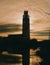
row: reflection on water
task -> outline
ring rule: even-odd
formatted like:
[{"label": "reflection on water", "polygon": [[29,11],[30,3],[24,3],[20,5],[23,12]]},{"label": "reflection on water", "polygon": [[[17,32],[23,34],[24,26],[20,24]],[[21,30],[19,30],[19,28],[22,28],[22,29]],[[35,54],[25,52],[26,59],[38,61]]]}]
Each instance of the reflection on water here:
[{"label": "reflection on water", "polygon": [[[38,56],[36,56],[36,52],[40,50],[38,47],[36,50],[30,49],[30,65],[41,65],[38,63],[42,62],[42,59]],[[16,54],[9,54],[6,52],[1,53],[5,55],[7,55],[5,54],[10,55],[16,57],[16,58],[19,57],[19,59],[17,60],[21,61],[20,63],[16,62],[18,63],[10,63],[0,62],[0,65],[22,65],[22,59],[22,55]],[[10,60],[10,59],[9,58],[9,60]]]},{"label": "reflection on water", "polygon": [[30,59],[30,65],[41,65],[39,63],[41,62],[41,58],[37,56],[32,56]]},{"label": "reflection on water", "polygon": [[30,51],[30,65],[41,65],[38,63],[42,62],[42,58],[41,58],[38,56],[36,56],[37,51],[40,51],[40,48],[38,48],[34,50],[32,48]]},{"label": "reflection on water", "polygon": [[0,65],[22,65],[22,63],[16,64],[17,63],[12,64],[4,63],[0,63]]},{"label": "reflection on water", "polygon": [[4,53],[3,51],[1,55],[0,53],[0,65],[22,65],[22,55],[20,54],[7,54],[9,53],[5,51]]}]

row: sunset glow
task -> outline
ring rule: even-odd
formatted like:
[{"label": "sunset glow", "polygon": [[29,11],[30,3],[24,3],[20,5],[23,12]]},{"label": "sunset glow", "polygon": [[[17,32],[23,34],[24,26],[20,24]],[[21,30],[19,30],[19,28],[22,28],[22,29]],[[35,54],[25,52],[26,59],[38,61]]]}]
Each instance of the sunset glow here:
[{"label": "sunset glow", "polygon": [[[35,36],[40,34],[34,34],[34,32],[45,32],[46,35],[46,30],[47,32],[50,32],[48,31],[50,29],[50,15],[49,14],[50,14],[50,6],[49,5],[50,5],[50,1],[49,0],[39,0],[37,1],[37,0],[0,0],[0,25],[4,25],[4,24],[17,24],[17,25],[20,24],[22,26],[22,17],[23,17],[23,12],[24,12],[24,10],[28,10],[29,13],[29,16],[30,16],[30,34],[31,36],[30,36],[32,40],[33,38],[36,38],[39,39],[39,36]],[[11,33],[14,34],[14,32],[6,32],[6,33],[3,32],[3,33],[0,33],[0,36],[4,36],[4,35],[6,36]],[[43,35],[43,38],[41,34],[41,37],[40,38],[42,41],[43,39],[48,39],[48,36],[45,37],[45,35]],[[19,33],[21,34],[22,33],[22,29],[18,31],[15,31],[16,33],[15,34],[18,34]],[[47,33],[47,35],[49,34]],[[41,33],[42,34],[42,33]]]}]

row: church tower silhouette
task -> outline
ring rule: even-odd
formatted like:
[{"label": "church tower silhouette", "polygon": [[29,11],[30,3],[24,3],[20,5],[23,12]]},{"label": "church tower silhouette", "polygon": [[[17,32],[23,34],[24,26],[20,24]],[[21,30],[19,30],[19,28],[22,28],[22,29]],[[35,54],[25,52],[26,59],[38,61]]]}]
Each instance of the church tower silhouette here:
[{"label": "church tower silhouette", "polygon": [[23,38],[26,39],[30,39],[30,21],[29,23],[30,19],[29,18],[28,11],[24,11],[23,20]]},{"label": "church tower silhouette", "polygon": [[22,26],[22,34],[16,34],[12,35],[14,34],[8,35],[8,37],[12,38],[16,38],[16,40],[26,40],[30,39],[30,19],[28,13],[28,11],[24,11],[24,13],[22,21],[23,21]]}]

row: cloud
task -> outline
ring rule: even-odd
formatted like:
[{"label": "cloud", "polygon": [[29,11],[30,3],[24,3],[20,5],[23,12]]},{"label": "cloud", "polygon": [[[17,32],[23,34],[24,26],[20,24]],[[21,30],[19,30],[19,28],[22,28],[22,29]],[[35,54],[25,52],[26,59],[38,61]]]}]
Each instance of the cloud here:
[{"label": "cloud", "polygon": [[50,21],[49,17],[44,17],[46,18],[37,19],[32,22],[31,25],[33,31],[39,31],[48,30],[50,26]]},{"label": "cloud", "polygon": [[32,35],[35,36],[49,36],[50,35],[50,31],[48,30],[44,30],[46,31],[42,31],[38,32],[40,31],[36,32],[32,32]]},{"label": "cloud", "polygon": [[0,33],[11,32],[17,31],[21,31],[21,25],[19,24],[3,24],[5,25],[0,25]]}]

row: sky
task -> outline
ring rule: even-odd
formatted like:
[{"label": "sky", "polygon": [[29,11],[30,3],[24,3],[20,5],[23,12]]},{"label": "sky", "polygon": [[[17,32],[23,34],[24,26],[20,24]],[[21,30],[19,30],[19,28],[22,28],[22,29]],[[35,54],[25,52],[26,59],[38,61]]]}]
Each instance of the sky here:
[{"label": "sky", "polygon": [[8,34],[17,34],[15,33],[19,34],[22,33],[22,18],[24,10],[28,10],[30,18],[30,37],[31,39],[35,38],[39,40],[49,39],[47,38],[49,38],[48,34],[49,36],[50,24],[50,0],[0,0],[0,36],[6,36]]}]

